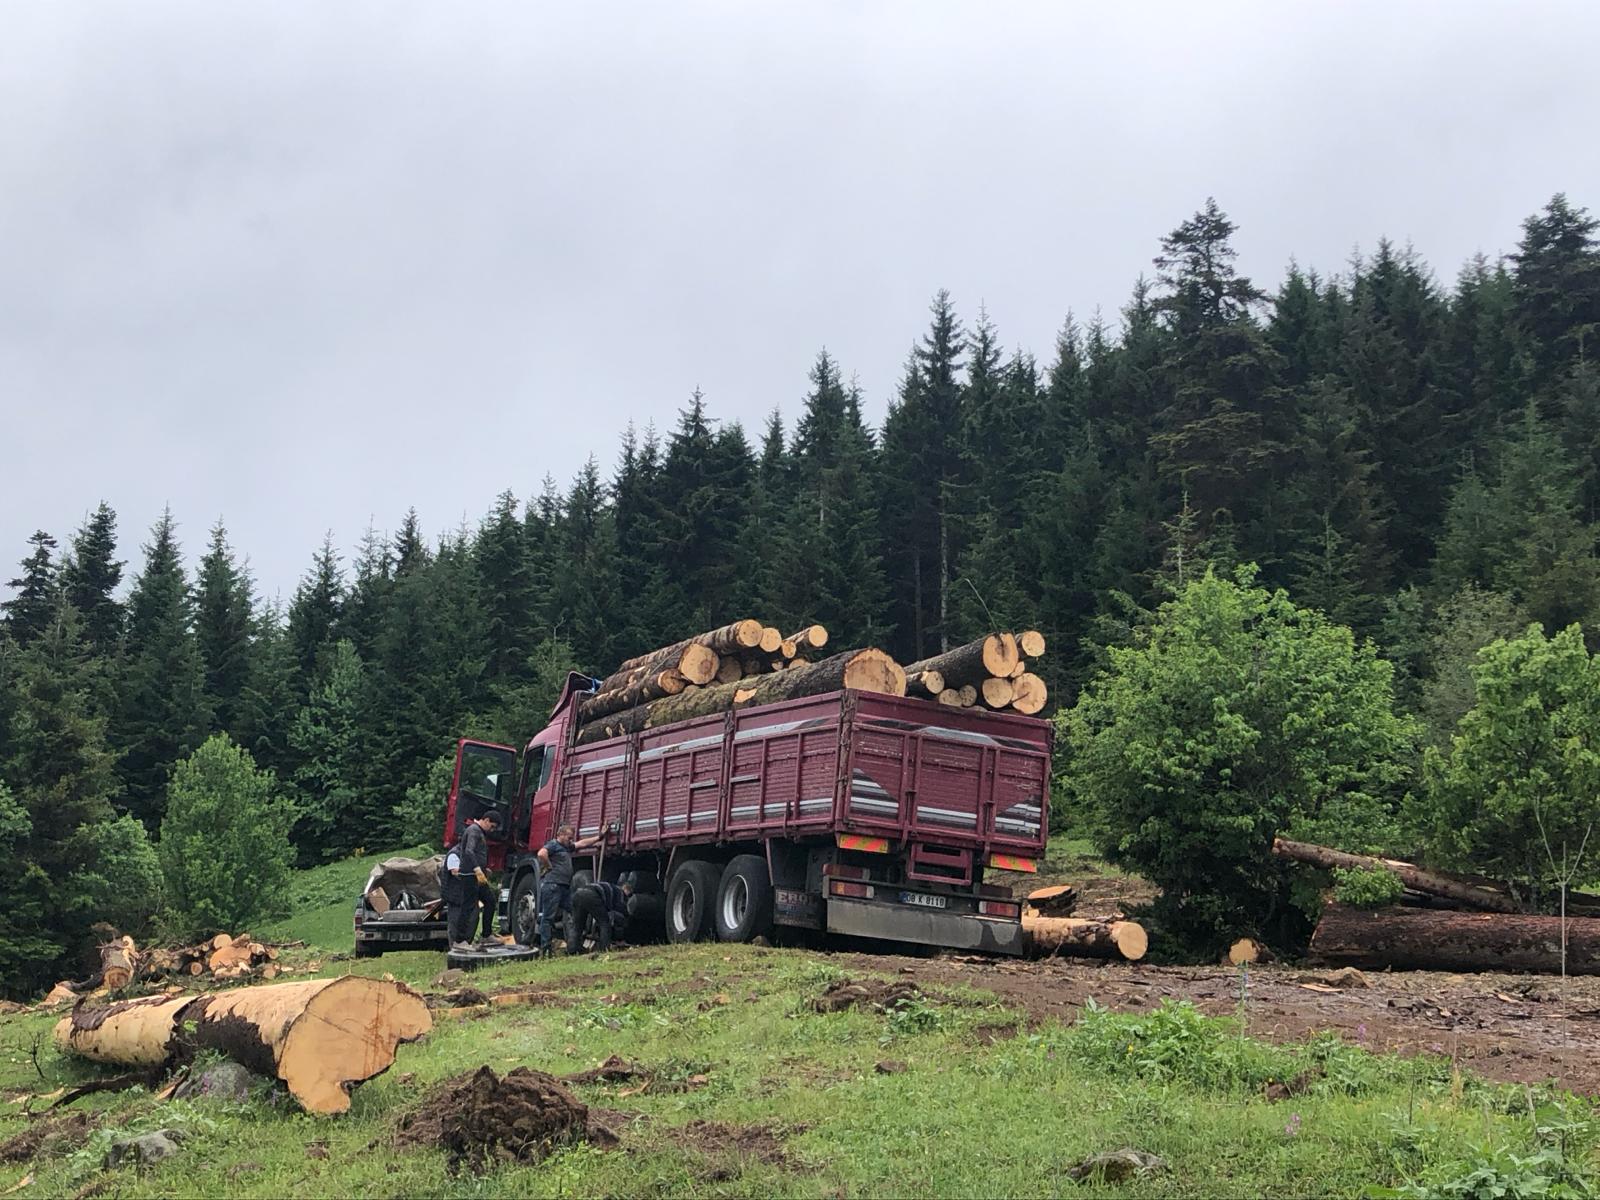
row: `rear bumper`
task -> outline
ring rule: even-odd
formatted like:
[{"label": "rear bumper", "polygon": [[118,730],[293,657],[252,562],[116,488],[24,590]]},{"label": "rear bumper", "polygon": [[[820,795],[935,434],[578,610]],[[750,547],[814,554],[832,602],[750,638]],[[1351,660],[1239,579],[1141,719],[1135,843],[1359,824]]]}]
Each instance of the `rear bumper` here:
[{"label": "rear bumper", "polygon": [[355,944],[392,949],[420,949],[448,944],[448,927],[445,921],[411,922],[387,922],[370,916],[355,928]]},{"label": "rear bumper", "polygon": [[926,909],[901,904],[831,896],[826,898],[826,927],[829,932],[990,953],[1020,956],[1023,952],[1023,930],[1019,921]]}]

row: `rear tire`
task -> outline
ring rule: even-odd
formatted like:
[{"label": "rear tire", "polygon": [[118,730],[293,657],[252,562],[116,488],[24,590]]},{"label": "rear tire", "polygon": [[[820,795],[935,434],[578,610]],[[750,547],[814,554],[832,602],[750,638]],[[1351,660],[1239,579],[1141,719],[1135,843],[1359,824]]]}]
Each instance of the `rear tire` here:
[{"label": "rear tire", "polygon": [[714,915],[716,932],[719,939],[728,942],[750,942],[754,937],[769,934],[772,927],[774,895],[767,864],[763,858],[755,855],[739,855],[731,860],[720,876]]},{"label": "rear tire", "polygon": [[536,870],[526,870],[517,877],[510,899],[508,913],[509,931],[518,945],[526,947],[533,947],[538,945],[538,878]]},{"label": "rear tire", "polygon": [[612,939],[611,921],[598,892],[592,885],[574,890],[566,925],[567,950],[569,954],[604,953],[610,950]]},{"label": "rear tire", "polygon": [[706,940],[713,932],[713,910],[720,880],[719,868],[715,864],[696,860],[683,862],[674,872],[668,888],[667,909],[667,931],[670,942],[681,943]]}]

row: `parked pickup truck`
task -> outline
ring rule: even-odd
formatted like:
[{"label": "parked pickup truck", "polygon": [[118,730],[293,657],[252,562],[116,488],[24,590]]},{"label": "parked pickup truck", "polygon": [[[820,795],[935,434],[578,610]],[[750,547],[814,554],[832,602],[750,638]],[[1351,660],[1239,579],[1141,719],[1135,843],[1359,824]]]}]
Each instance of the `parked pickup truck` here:
[{"label": "parked pickup truck", "polygon": [[[637,891],[629,938],[748,941],[781,926],[908,943],[1010,954],[1022,953],[1020,905],[1007,888],[983,882],[986,870],[1033,871],[1046,843],[1052,726],[1044,719],[850,690],[737,709],[581,746],[575,745],[576,709],[590,681],[571,675],[547,726],[522,749],[462,739],[446,811],[445,844],[453,843],[465,821],[492,807],[510,818],[491,842],[492,866],[501,873],[501,928],[526,945],[537,941],[539,849],[560,825],[571,822],[580,838],[602,836],[597,850],[576,856],[575,885],[633,874]],[[371,953],[388,943],[389,919],[374,912],[358,901],[357,944]],[[415,917],[405,915],[391,932],[417,936]],[[585,931],[569,929],[569,945],[581,944]]]}]

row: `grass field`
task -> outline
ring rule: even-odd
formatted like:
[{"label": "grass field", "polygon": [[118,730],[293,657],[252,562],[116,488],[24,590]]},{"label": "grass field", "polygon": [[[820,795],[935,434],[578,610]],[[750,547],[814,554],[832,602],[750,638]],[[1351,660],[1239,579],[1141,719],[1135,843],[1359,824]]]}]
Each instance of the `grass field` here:
[{"label": "grass field", "polygon": [[[478,988],[533,984],[560,994],[551,1005],[502,1009],[480,1020],[441,1021],[425,1042],[402,1048],[394,1069],[360,1088],[346,1117],[313,1119],[265,1093],[242,1105],[157,1101],[141,1090],[87,1098],[72,1106],[98,1126],[31,1159],[0,1162],[0,1193],[33,1196],[457,1196],[1276,1195],[1585,1195],[1594,1153],[1589,1103],[1546,1090],[1478,1083],[1442,1062],[1375,1056],[1327,1037],[1284,1048],[1240,1037],[1235,1026],[1174,1005],[1141,1016],[1093,1012],[1073,1025],[1028,1023],[980,991],[948,990],[884,1011],[814,1012],[807,1003],[861,960],[802,951],[702,945],[635,949],[597,958],[502,966],[471,977]],[[614,1151],[572,1146],[535,1165],[451,1175],[443,1152],[393,1148],[394,1123],[435,1083],[485,1063],[502,1073],[522,1064],[559,1075],[591,1067],[613,1053],[649,1067],[658,1084],[639,1094],[620,1084],[577,1085],[581,1099],[616,1113],[623,1143]],[[95,1074],[94,1068],[33,1048],[55,1017],[17,1013],[0,1023],[0,1142],[28,1126],[17,1099]],[[309,871],[296,884],[300,915],[261,934],[305,939],[310,957],[348,949],[350,897],[372,860]],[[100,1158],[112,1135],[165,1127],[187,1132],[180,1155],[147,1171],[101,1171]],[[1068,1173],[1085,1155],[1127,1146],[1164,1157],[1166,1172],[1122,1183],[1075,1182]],[[360,962],[324,961],[323,972],[390,973],[427,991],[443,956],[413,951]]]}]

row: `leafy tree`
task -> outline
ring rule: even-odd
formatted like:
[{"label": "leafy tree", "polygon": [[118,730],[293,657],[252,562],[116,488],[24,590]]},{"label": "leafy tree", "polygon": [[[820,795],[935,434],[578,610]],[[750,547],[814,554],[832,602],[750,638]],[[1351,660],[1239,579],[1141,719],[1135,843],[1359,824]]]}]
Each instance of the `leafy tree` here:
[{"label": "leafy tree", "polygon": [[1600,845],[1590,837],[1600,823],[1600,664],[1585,648],[1580,630],[1574,625],[1549,638],[1535,625],[1519,637],[1494,641],[1481,651],[1473,671],[1477,701],[1462,719],[1448,749],[1430,748],[1425,759],[1426,803],[1417,816],[1427,834],[1430,857],[1441,866],[1467,869],[1503,878],[1548,899],[1563,874],[1562,867]]},{"label": "leafy tree", "polygon": [[1109,650],[1110,663],[1061,719],[1066,747],[1063,780],[1069,801],[1091,818],[1102,851],[1163,887],[1159,914],[1179,934],[1204,943],[1245,928],[1296,934],[1303,927],[1286,907],[1286,873],[1269,852],[1276,833],[1309,835],[1354,849],[1382,848],[1392,835],[1389,807],[1398,792],[1410,726],[1392,710],[1391,668],[1345,629],[1252,583],[1252,569],[1241,569],[1236,583],[1209,572],[1164,605],[1138,644]]},{"label": "leafy tree", "polygon": [[220,519],[212,530],[208,550],[201,560],[195,599],[195,631],[197,647],[203,664],[205,692],[217,728],[235,732],[249,678],[255,625],[253,587],[249,572],[237,562]]},{"label": "leafy tree", "polygon": [[1477,696],[1473,673],[1479,651],[1496,640],[1514,637],[1528,625],[1526,616],[1508,593],[1487,591],[1470,584],[1440,604],[1433,618],[1427,656],[1430,674],[1420,689],[1419,708],[1428,744],[1446,748],[1462,717],[1473,707]]},{"label": "leafy tree", "polygon": [[135,580],[129,597],[126,651],[117,686],[119,705],[109,736],[119,753],[118,771],[125,785],[123,804],[151,830],[159,825],[168,777],[174,763],[201,743],[210,724],[202,661],[193,631],[193,605],[176,538],[176,527],[169,510],[154,526],[140,575]]},{"label": "leafy tree", "polygon": [[86,523],[74,536],[70,555],[62,568],[61,583],[67,599],[82,617],[84,642],[97,654],[107,656],[115,650],[122,634],[125,614],[115,595],[123,576],[123,562],[116,559],[116,514],[108,505],[102,500]]},{"label": "leafy tree", "polygon": [[58,570],[52,556],[57,544],[53,537],[41,530],[31,535],[28,541],[33,550],[22,562],[23,574],[9,581],[8,586],[16,590],[16,595],[0,604],[0,611],[4,611],[6,630],[19,645],[26,645],[41,634],[51,621],[55,609],[58,590]]},{"label": "leafy tree", "polygon": [[215,734],[175,767],[165,807],[158,848],[172,918],[177,926],[190,935],[238,929],[273,911],[287,883],[290,859],[289,831],[293,821],[293,806],[278,796],[272,775],[257,768],[249,755],[223,734]]}]

